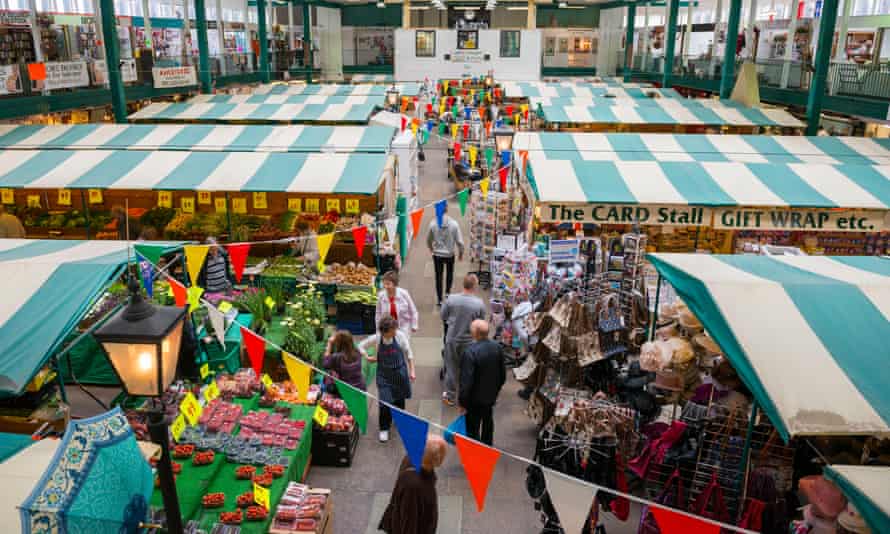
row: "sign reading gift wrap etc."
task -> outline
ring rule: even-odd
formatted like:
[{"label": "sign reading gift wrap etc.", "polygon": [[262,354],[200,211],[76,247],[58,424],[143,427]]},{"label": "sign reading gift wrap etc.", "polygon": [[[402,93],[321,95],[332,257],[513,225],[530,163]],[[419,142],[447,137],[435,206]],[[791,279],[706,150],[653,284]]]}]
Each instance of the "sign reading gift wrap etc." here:
[{"label": "sign reading gift wrap etc.", "polygon": [[848,232],[880,232],[890,227],[890,212],[883,210],[808,209],[802,208],[752,208],[734,207],[718,208],[681,205],[570,204],[541,203],[538,210],[539,219],[543,222],[564,223],[631,224],[666,226],[712,226],[717,229],[736,230],[815,231]]}]

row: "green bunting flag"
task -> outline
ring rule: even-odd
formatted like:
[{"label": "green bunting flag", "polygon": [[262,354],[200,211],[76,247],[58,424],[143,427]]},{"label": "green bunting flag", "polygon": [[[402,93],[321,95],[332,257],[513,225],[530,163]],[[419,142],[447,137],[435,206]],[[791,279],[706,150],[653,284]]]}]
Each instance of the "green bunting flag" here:
[{"label": "green bunting flag", "polygon": [[459,204],[461,215],[464,216],[465,214],[468,198],[469,189],[466,188],[458,192],[457,197]]},{"label": "green bunting flag", "polygon": [[458,115],[458,108],[457,104],[454,104],[452,107],[452,115],[456,118]]},{"label": "green bunting flag", "polygon": [[440,122],[438,126],[438,134],[444,136],[446,133],[446,123],[444,122]]},{"label": "green bunting flag", "polygon": [[485,157],[489,170],[492,166],[494,153],[493,148],[489,147],[485,149]]},{"label": "green bunting flag", "polygon": [[362,434],[366,433],[368,415],[367,400],[366,393],[355,388],[335,378],[338,391],[341,397],[344,401],[349,411],[354,418]]},{"label": "green bunting flag", "polygon": [[149,261],[152,265],[157,266],[165,248],[164,246],[154,245],[138,244],[134,246],[136,253],[137,253],[144,258]]}]

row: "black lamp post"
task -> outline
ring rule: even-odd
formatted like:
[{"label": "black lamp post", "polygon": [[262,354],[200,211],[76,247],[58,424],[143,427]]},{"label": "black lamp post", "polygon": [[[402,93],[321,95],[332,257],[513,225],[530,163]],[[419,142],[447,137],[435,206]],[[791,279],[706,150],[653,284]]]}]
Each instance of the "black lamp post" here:
[{"label": "black lamp post", "polygon": [[[92,334],[103,348],[128,395],[151,397],[155,399],[162,396],[175,377],[186,309],[172,306],[155,306],[142,298],[137,281],[132,276],[129,282],[130,299],[129,304]],[[165,510],[167,532],[174,534],[183,533],[182,519],[174,481],[169,446],[169,431],[165,422],[163,406],[155,401],[149,415],[149,431],[151,439],[161,447],[162,455],[157,465],[160,484]]]}]

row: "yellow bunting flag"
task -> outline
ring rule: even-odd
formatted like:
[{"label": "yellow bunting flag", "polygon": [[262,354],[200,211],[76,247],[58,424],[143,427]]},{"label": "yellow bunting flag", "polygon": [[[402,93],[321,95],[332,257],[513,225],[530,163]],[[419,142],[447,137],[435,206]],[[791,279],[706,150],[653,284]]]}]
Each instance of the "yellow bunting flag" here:
[{"label": "yellow bunting flag", "polygon": [[451,133],[452,139],[456,139],[458,132],[459,127],[457,123],[453,123],[451,126]]},{"label": "yellow bunting flag", "polygon": [[475,146],[471,145],[468,149],[469,156],[471,167],[475,167],[475,164],[477,156],[477,149]]},{"label": "yellow bunting flag", "polygon": [[334,238],[334,233],[325,233],[317,236],[317,245],[319,253],[319,261],[318,266],[320,271],[324,271],[324,262]]},{"label": "yellow bunting flag", "polygon": [[513,115],[515,127],[516,128],[518,129],[520,119],[520,115],[518,113]]},{"label": "yellow bunting flag", "polygon": [[203,265],[209,249],[209,246],[205,245],[184,245],[184,251],[186,260],[186,264],[192,285],[196,286],[198,282],[198,277]]},{"label": "yellow bunting flag", "polygon": [[440,100],[439,107],[439,114],[440,116],[444,114],[445,110],[445,100],[443,99],[444,100]]},{"label": "yellow bunting flag", "polygon": [[284,352],[283,357],[289,377],[291,381],[297,389],[299,402],[308,402],[308,393],[310,382],[311,368],[303,362],[289,353]]},{"label": "yellow bunting flag", "polygon": [[417,135],[418,129],[418,125],[416,122],[412,122],[411,127],[412,134],[415,138]]},{"label": "yellow bunting flag", "polygon": [[480,188],[483,198],[484,199],[488,198],[487,197],[488,192],[490,184],[490,178],[484,178],[479,182]]},{"label": "yellow bunting flag", "polygon": [[520,107],[520,109],[523,115],[527,113],[528,109],[528,104],[521,104]]},{"label": "yellow bunting flag", "polygon": [[189,306],[189,313],[194,312],[200,305],[200,296],[204,293],[204,289],[194,285],[188,288],[187,293],[187,299]]}]

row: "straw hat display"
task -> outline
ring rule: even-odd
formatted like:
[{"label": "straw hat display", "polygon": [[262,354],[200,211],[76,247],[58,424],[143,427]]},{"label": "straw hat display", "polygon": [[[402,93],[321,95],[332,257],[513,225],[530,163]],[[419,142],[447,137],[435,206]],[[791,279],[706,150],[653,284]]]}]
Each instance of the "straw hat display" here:
[{"label": "straw hat display", "polygon": [[642,370],[650,372],[655,372],[667,368],[671,361],[672,355],[672,349],[668,343],[663,341],[645,342],[641,348],[639,363]]},{"label": "straw hat display", "polygon": [[671,359],[672,365],[676,367],[681,367],[685,366],[690,362],[695,359],[695,353],[692,348],[692,345],[686,339],[679,337],[672,337],[667,342],[671,349],[672,358]]},{"label": "straw hat display", "polygon": [[703,331],[703,327],[701,323],[693,313],[687,308],[683,308],[678,314],[678,320],[680,325],[687,334],[687,335],[691,337]]},{"label": "straw hat display", "polygon": [[710,356],[714,356],[722,354],[722,351],[719,346],[707,332],[703,332],[693,337],[693,342],[697,348],[701,351],[702,354]]}]

